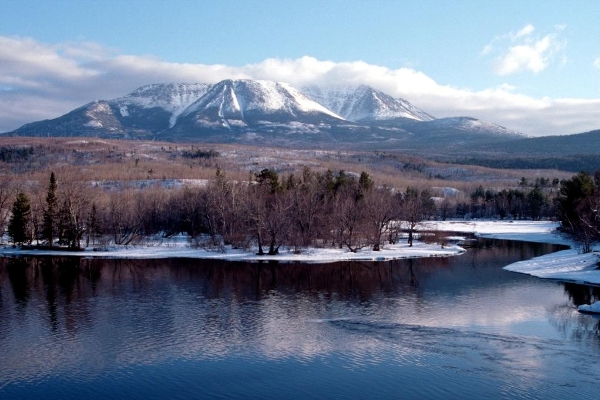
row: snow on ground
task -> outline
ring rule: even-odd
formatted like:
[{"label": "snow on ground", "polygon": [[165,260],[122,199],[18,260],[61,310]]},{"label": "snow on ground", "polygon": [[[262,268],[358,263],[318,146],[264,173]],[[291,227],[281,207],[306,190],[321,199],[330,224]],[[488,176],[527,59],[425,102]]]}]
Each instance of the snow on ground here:
[{"label": "snow on ground", "polygon": [[580,283],[593,284],[600,284],[600,270],[597,269],[597,264],[600,260],[599,253],[595,252],[584,254],[579,253],[574,249],[570,249],[549,254],[529,260],[517,262],[504,267],[506,270],[523,273],[543,278]]},{"label": "snow on ground", "polygon": [[351,260],[358,261],[383,261],[397,259],[432,257],[445,257],[463,254],[465,250],[458,246],[441,246],[437,244],[427,244],[420,242],[415,242],[411,248],[406,243],[385,246],[379,251],[373,251],[369,249],[363,249],[354,254],[346,249],[316,248],[303,249],[300,254],[296,254],[290,249],[280,250],[280,254],[272,256],[265,255],[261,256],[255,254],[255,252],[229,248],[224,252],[193,247],[182,236],[171,240],[158,241],[138,246],[114,246],[96,251],[90,248],[83,251],[25,250],[10,247],[0,248],[0,256],[73,256],[95,258],[130,259],[190,258],[207,259],[216,259],[234,261],[271,261],[317,263],[322,263]]},{"label": "snow on ground", "polygon": [[441,222],[426,222],[421,225],[422,229],[435,229],[445,231],[451,231],[471,233],[479,237],[558,244],[570,246],[571,249],[549,254],[529,260],[525,260],[508,265],[504,269],[515,272],[527,274],[541,278],[572,282],[585,284],[600,285],[600,271],[597,264],[600,260],[600,252],[595,252],[584,254],[579,253],[575,248],[575,243],[568,238],[557,233],[558,223],[550,221],[445,221]]},{"label": "snow on ground", "polygon": [[587,313],[600,314],[600,301],[598,302],[593,303],[590,305],[580,305],[578,308],[579,311],[583,313]]},{"label": "snow on ground", "polygon": [[572,245],[570,241],[556,232],[559,223],[551,221],[526,221],[496,220],[473,220],[465,221],[462,220],[458,221],[427,221],[419,224],[419,229],[470,233],[479,237],[545,243]]}]

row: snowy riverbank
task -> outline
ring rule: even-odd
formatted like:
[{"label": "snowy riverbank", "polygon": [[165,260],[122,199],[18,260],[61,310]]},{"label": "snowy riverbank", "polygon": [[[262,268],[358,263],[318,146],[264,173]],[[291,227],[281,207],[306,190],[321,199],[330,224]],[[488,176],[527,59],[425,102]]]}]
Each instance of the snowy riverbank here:
[{"label": "snowy riverbank", "polygon": [[577,251],[575,243],[563,236],[559,235],[555,231],[558,227],[558,223],[549,221],[450,221],[446,222],[423,223],[424,229],[438,229],[444,231],[455,231],[468,232],[480,237],[558,244],[563,244],[572,248],[535,258],[514,263],[503,268],[509,271],[527,274],[541,278],[587,284],[600,285],[600,271],[597,264],[600,260],[600,253],[596,252],[582,254]]},{"label": "snowy riverbank", "polygon": [[192,247],[184,236],[169,239],[148,241],[146,245],[126,246],[112,246],[101,250],[87,249],[75,252],[69,251],[45,250],[23,250],[18,248],[6,247],[0,249],[0,256],[71,256],[97,258],[126,259],[188,258],[239,261],[270,261],[316,263],[322,263],[351,260],[358,261],[383,261],[397,259],[433,257],[445,257],[463,254],[465,250],[458,246],[442,246],[438,244],[428,244],[416,241],[411,248],[405,242],[395,245],[386,245],[379,251],[373,251],[367,248],[354,253],[346,249],[316,248],[303,249],[298,255],[290,249],[280,249],[280,254],[271,256],[267,255],[259,256],[255,252],[229,248],[224,252],[216,250]]},{"label": "snowy riverbank", "polygon": [[[176,238],[149,240],[144,245],[130,246],[113,246],[97,251],[90,248],[80,252],[37,250],[25,250],[9,247],[0,248],[0,256],[72,256],[102,258],[137,259],[182,258],[213,259],[236,261],[269,261],[319,263],[354,260],[359,261],[382,261],[396,259],[435,257],[445,257],[463,254],[465,250],[458,246],[444,246],[416,241],[413,247],[408,247],[405,241],[397,245],[387,245],[377,252],[365,248],[354,254],[346,249],[316,248],[303,249],[298,255],[290,249],[281,249],[280,254],[272,256],[257,256],[255,252],[236,249],[228,249],[224,252],[192,247],[185,237],[180,236]],[[529,260],[525,260],[506,266],[506,270],[527,274],[542,278],[600,285],[600,270],[596,270],[599,259],[598,253],[579,254],[570,240],[556,233],[558,223],[549,221],[433,221],[420,224],[419,229],[472,234],[478,237],[569,245],[573,248]]]}]

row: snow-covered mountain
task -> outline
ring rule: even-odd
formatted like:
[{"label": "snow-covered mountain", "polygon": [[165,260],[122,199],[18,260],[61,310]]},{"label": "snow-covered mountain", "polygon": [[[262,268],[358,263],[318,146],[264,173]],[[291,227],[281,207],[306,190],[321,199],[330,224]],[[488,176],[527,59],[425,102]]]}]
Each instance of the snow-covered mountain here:
[{"label": "snow-covered mountain", "polygon": [[259,80],[226,80],[213,85],[205,94],[190,105],[183,111],[177,123],[186,127],[203,128],[248,129],[255,129],[261,126],[277,124],[317,124],[341,122],[343,119],[320,104],[308,98],[297,90],[287,84],[278,82]]},{"label": "snow-covered mountain", "polygon": [[414,106],[404,99],[396,99],[382,92],[361,84],[360,86],[337,86],[323,87],[311,86],[303,88],[302,91],[309,97],[323,105],[348,121],[359,122],[368,122],[404,118],[419,121],[429,121],[435,118]]},{"label": "snow-covered mountain", "polygon": [[500,126],[467,117],[436,119],[402,99],[397,99],[367,86],[350,87],[306,88],[300,91],[285,83],[256,80],[226,80],[213,84],[155,84],[142,87],[120,98],[92,102],[55,119],[35,122],[5,134],[15,136],[84,136],[132,139],[155,139],[169,141],[220,142],[262,144],[285,146],[339,147],[425,149],[435,141],[436,147],[481,143],[513,138],[518,134]]},{"label": "snow-covered mountain", "polygon": [[169,127],[174,126],[178,116],[194,102],[205,94],[210,89],[211,85],[205,84],[196,84],[173,83],[169,84],[154,84],[141,87],[132,92],[126,96],[111,101],[111,103],[118,107],[122,117],[128,117],[140,113],[150,109],[162,109],[170,113],[169,122]]}]

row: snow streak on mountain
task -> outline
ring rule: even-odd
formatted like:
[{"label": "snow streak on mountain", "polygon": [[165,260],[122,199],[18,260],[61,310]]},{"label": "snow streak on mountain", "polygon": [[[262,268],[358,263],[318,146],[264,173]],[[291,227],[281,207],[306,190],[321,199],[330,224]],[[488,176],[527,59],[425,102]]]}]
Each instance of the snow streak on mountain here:
[{"label": "snow streak on mountain", "polygon": [[183,111],[182,118],[191,117],[198,126],[214,127],[216,123],[226,128],[239,127],[249,127],[255,124],[286,123],[294,121],[316,123],[343,119],[316,102],[309,99],[297,90],[287,84],[269,81],[237,80],[225,80],[214,85],[200,98]]},{"label": "snow streak on mountain", "polygon": [[174,125],[178,116],[191,104],[206,93],[211,86],[207,84],[195,84],[173,83],[171,84],[154,84],[141,87],[124,97],[113,100],[112,102],[119,107],[120,115],[127,118],[130,114],[129,107],[135,107],[144,109],[161,108],[172,114],[169,120],[169,128]]},{"label": "snow streak on mountain", "polygon": [[405,118],[420,121],[429,121],[435,119],[430,115],[415,107],[407,101],[402,99],[396,99],[382,92],[361,84],[360,86],[335,86],[323,88],[312,86],[304,88],[303,91],[311,98],[320,103],[345,119],[355,122],[364,122],[386,120],[390,120],[400,118]]}]

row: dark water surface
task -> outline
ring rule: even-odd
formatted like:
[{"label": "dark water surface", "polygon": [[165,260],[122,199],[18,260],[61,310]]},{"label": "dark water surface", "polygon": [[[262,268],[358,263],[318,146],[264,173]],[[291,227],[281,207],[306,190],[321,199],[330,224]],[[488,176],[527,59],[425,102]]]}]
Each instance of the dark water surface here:
[{"label": "dark water surface", "polygon": [[193,260],[104,260],[49,258],[0,259],[0,399],[160,399],[249,398],[272,399],[315,398],[565,398],[572,395],[596,399],[600,382],[600,333],[598,319],[577,313],[575,305],[599,298],[597,289],[542,280],[502,270],[509,263],[557,250],[556,246],[487,240],[482,247],[455,258],[366,263],[304,264],[248,263]]}]

